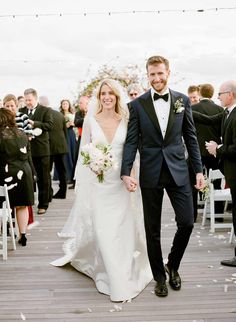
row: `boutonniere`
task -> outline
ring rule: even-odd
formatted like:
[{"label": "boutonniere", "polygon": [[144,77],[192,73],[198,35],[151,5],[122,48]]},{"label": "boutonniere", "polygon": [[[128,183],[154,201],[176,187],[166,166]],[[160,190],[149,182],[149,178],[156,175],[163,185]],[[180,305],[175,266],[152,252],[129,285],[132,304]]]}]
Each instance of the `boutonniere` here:
[{"label": "boutonniere", "polygon": [[183,98],[178,98],[174,104],[174,112],[177,113],[175,114],[180,113],[185,110],[184,104],[183,102]]}]

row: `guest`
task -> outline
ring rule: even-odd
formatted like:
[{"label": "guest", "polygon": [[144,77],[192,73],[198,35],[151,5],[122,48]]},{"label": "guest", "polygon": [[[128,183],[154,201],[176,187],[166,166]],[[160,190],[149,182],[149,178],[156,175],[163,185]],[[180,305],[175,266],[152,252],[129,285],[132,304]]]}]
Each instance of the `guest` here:
[{"label": "guest", "polygon": [[49,204],[49,200],[50,196],[49,194],[50,186],[50,153],[49,136],[49,132],[53,125],[52,113],[50,108],[38,104],[38,97],[36,89],[29,88],[24,91],[24,95],[25,99],[26,107],[20,109],[21,112],[28,115],[30,119],[30,123],[33,128],[39,128],[43,131],[41,135],[34,138],[31,142],[31,151],[33,163],[37,174],[38,198],[38,209],[37,213],[40,215],[45,214]]},{"label": "guest", "polygon": [[[221,143],[221,129],[219,124],[207,125],[196,123],[197,138],[198,140],[201,156],[202,164],[206,171],[207,176],[210,168],[214,170],[218,168],[219,159],[209,154],[205,147],[205,142],[207,141],[213,140],[219,144]],[[214,92],[214,87],[210,84],[201,84],[199,86],[200,102],[196,104],[192,105],[192,110],[201,113],[205,115],[214,115],[223,112],[223,108],[212,101],[212,99]],[[215,212],[221,214],[224,212],[224,204],[221,200],[215,203]],[[221,189],[221,180],[215,180],[213,184],[215,189]],[[196,199],[195,204],[197,201],[197,191],[195,188],[195,192],[193,196]],[[218,221],[222,218],[217,218]]]},{"label": "guest", "polygon": [[[225,176],[226,182],[230,188],[232,199],[232,213],[234,232],[236,235],[236,81],[231,80],[225,82],[221,85],[219,90],[218,97],[221,103],[221,106],[225,107],[225,111],[216,115],[212,116],[208,116],[195,112],[193,114],[195,122],[206,124],[216,124],[216,123],[221,125],[221,131],[222,143],[220,144],[212,140],[206,143],[206,147],[208,151],[211,155],[215,156],[220,159],[220,167]],[[221,264],[227,266],[236,267],[236,246],[234,250],[235,253],[233,259],[225,260],[221,261]]]},{"label": "guest", "polygon": [[8,187],[10,204],[16,211],[16,216],[20,234],[18,243],[25,247],[27,242],[26,231],[29,217],[28,210],[28,206],[32,206],[34,203],[33,176],[33,170],[29,164],[32,164],[30,152],[30,144],[27,135],[16,126],[14,114],[9,110],[3,107],[0,111],[0,156],[1,154],[0,163],[0,185],[4,185],[6,183]]},{"label": "guest", "polygon": [[192,85],[188,87],[188,96],[190,100],[192,106],[193,105],[199,103],[200,99],[199,90],[199,86],[193,85]]},{"label": "guest", "polygon": [[83,122],[84,122],[84,118],[86,115],[88,109],[89,97],[87,96],[81,96],[79,99],[78,111],[75,114],[74,124],[78,129],[78,138],[76,143],[75,160],[73,172],[73,182],[74,182],[70,187],[69,185],[69,189],[74,189],[75,185],[74,175],[75,171],[75,168],[77,163],[79,151],[80,144],[82,132]]},{"label": "guest", "polygon": [[63,236],[74,236],[64,249],[66,256],[51,263],[52,265],[61,266],[69,262],[79,271],[87,275],[93,279],[99,292],[109,295],[112,301],[124,301],[136,297],[146,286],[151,280],[151,272],[146,251],[144,228],[142,220],[142,206],[139,194],[135,195],[137,201],[132,200],[132,195],[127,192],[120,178],[120,167],[124,141],[126,136],[128,116],[127,106],[122,97],[122,90],[117,82],[108,78],[100,83],[97,92],[95,105],[90,110],[84,121],[81,145],[92,143],[110,144],[112,148],[112,153],[117,162],[117,166],[109,170],[105,175],[105,179],[103,183],[98,182],[96,175],[82,165],[81,158],[77,162],[76,181],[78,180],[78,188],[75,201],[68,220],[63,229]]},{"label": "guest", "polygon": [[71,104],[69,100],[65,99],[61,101],[59,110],[64,116],[66,121],[67,133],[67,145],[68,151],[66,155],[66,163],[67,177],[68,183],[73,185],[74,183],[73,179],[74,175],[73,171],[75,164],[76,143],[76,138],[74,130],[74,118],[73,109]]},{"label": "guest", "polygon": [[40,96],[39,99],[39,104],[43,106],[49,107],[50,103],[49,105],[49,100],[47,96]]},{"label": "guest", "polygon": [[[29,124],[29,120],[28,115],[18,112],[18,108],[17,104],[18,102],[16,98],[13,94],[9,94],[4,97],[3,101],[4,107],[5,108],[11,111],[14,115],[17,127],[21,130],[25,132],[30,140],[31,140],[34,135],[32,128],[33,127]],[[33,209],[32,206],[28,206],[29,219],[28,222],[29,225],[33,223],[34,221],[33,213]],[[32,169],[33,168],[34,178],[36,181],[36,172],[34,168],[32,162],[31,164]]]},{"label": "guest", "polygon": [[137,83],[132,83],[128,85],[127,89],[127,93],[129,97],[130,100],[134,100],[135,99],[139,96],[144,93],[142,86]]},{"label": "guest", "polygon": [[17,108],[19,109],[25,107],[25,101],[24,96],[18,96],[17,99]]},{"label": "guest", "polygon": [[58,176],[59,182],[59,190],[53,196],[53,191],[51,187],[51,194],[52,198],[57,199],[65,199],[67,190],[67,180],[66,167],[65,158],[67,151],[67,131],[66,122],[64,116],[58,111],[52,109],[53,125],[52,129],[49,133],[50,147],[50,171],[52,171],[53,164],[54,164],[56,172]]},{"label": "guest", "polygon": [[[204,180],[199,150],[188,97],[181,93],[169,89],[167,85],[170,73],[168,60],[161,56],[153,56],[148,59],[146,65],[147,74],[151,87],[149,91],[129,103],[130,115],[126,141],[124,147],[121,175],[128,191],[133,191],[138,183],[130,175],[138,147],[140,151],[140,184],[142,195],[147,243],[148,255],[156,285],[154,291],[157,296],[163,297],[168,295],[168,289],[166,283],[166,271],[169,276],[169,284],[173,290],[181,290],[181,280],[178,270],[193,228],[193,210],[191,186],[190,186],[188,170],[182,138],[184,138],[185,144],[196,175],[196,188],[199,189],[204,186]],[[164,266],[161,247],[161,218],[164,189],[166,190],[175,212],[175,217],[177,224],[177,229],[168,259],[168,263]]]}]

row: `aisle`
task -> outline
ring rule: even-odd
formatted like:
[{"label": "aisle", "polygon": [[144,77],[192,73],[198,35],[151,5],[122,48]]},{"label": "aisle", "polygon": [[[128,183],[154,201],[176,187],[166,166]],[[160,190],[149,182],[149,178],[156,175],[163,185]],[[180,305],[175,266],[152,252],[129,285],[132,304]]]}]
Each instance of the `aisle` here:
[{"label": "aisle", "polygon": [[[74,198],[74,190],[69,190],[67,200],[53,200],[47,213],[42,216],[35,215],[35,219],[39,221],[39,225],[30,231],[31,235],[28,238],[28,245],[24,248],[17,244],[17,251],[9,251],[9,257],[7,261],[0,260],[0,321],[31,321],[35,322],[50,321],[60,322],[64,321],[111,322],[166,321],[170,322],[179,321],[183,322],[192,321],[200,322],[205,321],[231,322],[236,321],[236,268],[220,267],[220,260],[232,257],[233,253],[233,246],[228,244],[229,233],[220,231],[214,235],[209,233],[208,229],[201,229],[199,223],[196,224],[191,240],[180,270],[183,282],[182,290],[178,292],[170,290],[168,298],[158,298],[153,294],[154,282],[150,283],[146,289],[135,299],[131,303],[117,304],[111,303],[107,296],[97,293],[92,280],[76,271],[68,265],[63,268],[57,268],[50,265],[50,261],[61,256],[62,252],[61,248],[62,242],[57,236],[68,214]],[[167,255],[175,229],[173,218],[173,212],[168,200],[165,198],[164,207],[162,240],[163,244],[164,258]]]}]

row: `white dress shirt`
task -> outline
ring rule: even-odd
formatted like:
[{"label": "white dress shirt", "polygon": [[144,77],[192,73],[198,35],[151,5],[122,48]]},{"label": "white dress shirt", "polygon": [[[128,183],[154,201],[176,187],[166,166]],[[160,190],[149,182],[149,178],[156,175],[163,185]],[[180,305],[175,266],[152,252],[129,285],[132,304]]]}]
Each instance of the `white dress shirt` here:
[{"label": "white dress shirt", "polygon": [[[152,88],[151,89],[151,94],[155,110],[159,123],[163,138],[165,138],[166,131],[169,117],[170,109],[170,97],[169,88],[168,90],[167,88],[165,92],[161,94],[157,92]],[[167,93],[169,94],[168,100],[167,102],[163,99],[159,99],[154,101],[153,97],[155,92],[160,95],[163,95]]]}]

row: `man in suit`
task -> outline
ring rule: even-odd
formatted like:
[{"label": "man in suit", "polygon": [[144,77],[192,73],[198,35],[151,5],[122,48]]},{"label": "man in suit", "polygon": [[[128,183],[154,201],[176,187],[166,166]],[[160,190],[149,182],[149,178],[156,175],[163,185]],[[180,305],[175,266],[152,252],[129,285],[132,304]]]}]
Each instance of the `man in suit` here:
[{"label": "man in suit", "polygon": [[[232,212],[233,224],[235,235],[236,233],[236,81],[231,81],[224,82],[221,86],[218,95],[221,105],[225,107],[225,113],[221,113],[209,118],[205,117],[206,122],[216,123],[216,122],[221,124],[221,128],[222,144],[218,144],[218,143],[212,140],[206,144],[206,148],[210,154],[215,156],[220,159],[220,163],[222,164],[222,170],[225,176],[226,182],[230,188],[232,199]],[[221,261],[221,264],[227,266],[236,267],[236,246],[235,249],[235,253],[233,258],[228,260]],[[197,116],[197,120],[202,122],[205,119],[200,115],[194,115],[194,120]]]},{"label": "man in suit", "polygon": [[[153,56],[148,59],[146,66],[148,78],[151,85],[151,89],[136,99],[129,103],[130,115],[126,140],[124,148],[121,176],[128,190],[134,191],[137,183],[135,179],[130,176],[137,149],[140,153],[140,185],[142,194],[148,254],[153,275],[156,282],[155,291],[156,296],[168,296],[168,290],[166,284],[166,271],[169,276],[169,283],[173,290],[181,290],[181,279],[178,271],[180,263],[188,243],[193,227],[193,205],[191,188],[189,180],[188,166],[185,157],[184,141],[196,175],[196,188],[201,189],[204,185],[204,180],[200,155],[194,124],[192,118],[190,104],[188,97],[181,93],[169,89],[167,85],[170,73],[168,60],[161,56]],[[174,208],[177,225],[177,229],[169,256],[167,266],[163,264],[161,245],[161,215],[164,190],[166,190]]]},{"label": "man in suit", "polygon": [[53,191],[51,187],[51,196],[55,199],[65,199],[67,190],[67,180],[65,160],[65,156],[68,150],[67,147],[67,130],[65,118],[61,112],[51,109],[53,120],[53,127],[49,133],[50,149],[51,158],[50,156],[50,171],[52,170],[53,162],[57,172],[59,180],[59,189],[55,195],[53,195]]},{"label": "man in suit", "polygon": [[[211,155],[210,155],[205,146],[205,142],[212,140],[219,144],[221,141],[221,128],[220,124],[204,125],[206,124],[195,123],[197,135],[201,156],[202,164],[206,169],[208,174],[210,168],[214,169],[218,169],[219,159]],[[210,84],[201,84],[199,86],[200,102],[196,104],[192,105],[192,110],[209,116],[217,114],[223,112],[223,108],[212,101],[212,99],[214,92],[214,87]],[[223,213],[224,207],[223,202],[219,201],[215,203],[215,213]],[[196,189],[193,192],[194,203],[195,207],[194,211],[195,219],[196,221],[197,213],[197,197],[198,193]],[[221,180],[215,180],[214,185],[215,189],[221,189]],[[218,218],[218,220],[222,218]]]},{"label": "man in suit", "polygon": [[38,198],[38,214],[41,215],[45,213],[48,207],[49,203],[50,177],[50,158],[49,131],[51,130],[53,123],[51,109],[42,105],[38,104],[38,97],[37,93],[35,89],[29,88],[24,91],[24,94],[26,106],[19,110],[23,113],[28,115],[30,119],[29,121],[33,128],[40,128],[42,131],[42,135],[35,137],[31,140],[31,151],[33,163],[37,174]]},{"label": "man in suit", "polygon": [[190,100],[191,105],[197,104],[200,101],[199,86],[195,85],[190,85],[188,88],[188,96]]}]

